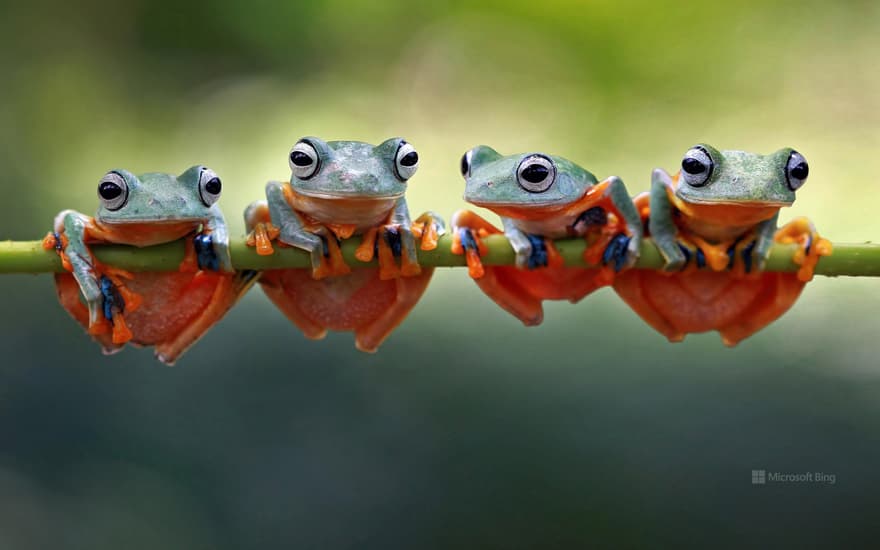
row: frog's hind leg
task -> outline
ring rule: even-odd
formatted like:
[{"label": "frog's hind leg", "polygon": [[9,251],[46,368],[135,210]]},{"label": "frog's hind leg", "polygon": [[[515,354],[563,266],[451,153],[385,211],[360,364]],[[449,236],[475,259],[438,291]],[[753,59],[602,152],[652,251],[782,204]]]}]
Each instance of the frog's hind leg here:
[{"label": "frog's hind leg", "polygon": [[788,273],[764,272],[761,277],[760,281],[751,281],[743,280],[740,284],[762,284],[763,288],[754,298],[746,310],[740,315],[738,320],[718,329],[724,344],[731,347],[765,327],[780,317],[795,303],[805,285],[803,281],[799,280],[796,274]]},{"label": "frog's hind leg", "polygon": [[260,285],[266,295],[285,316],[290,321],[301,330],[306,338],[314,340],[323,339],[327,334],[327,328],[312,319],[301,309],[294,290],[305,285],[311,285],[314,280],[306,270],[298,269],[289,269],[287,270],[271,270],[264,272],[260,280]]},{"label": "frog's hind leg", "polygon": [[656,272],[645,270],[629,270],[618,275],[613,284],[614,290],[629,307],[650,326],[663,335],[671,342],[682,342],[685,337],[685,332],[677,327],[669,318],[663,315],[661,311],[651,300],[647,289],[661,278],[669,277]]},{"label": "frog's hind leg", "polygon": [[[89,310],[82,301],[80,295],[80,288],[73,275],[66,273],[55,274],[56,287],[60,304],[75,320],[85,328],[89,329],[89,324],[90,315]],[[125,345],[113,344],[110,324],[104,317],[100,316],[99,325],[92,325],[91,337],[101,345],[105,354],[111,354],[120,351]]]},{"label": "frog's hind leg", "polygon": [[396,286],[395,298],[386,310],[378,317],[367,324],[359,327],[355,331],[355,346],[361,351],[371,353],[376,351],[378,347],[405,318],[417,303],[426,289],[433,273],[433,268],[423,268],[420,274],[416,276],[401,278],[386,282],[386,284],[393,282]]},{"label": "frog's hind leg", "polygon": [[543,317],[542,299],[535,296],[529,288],[522,284],[522,275],[527,272],[512,266],[485,266],[483,276],[474,280],[481,290],[503,309],[516,317],[526,326],[535,326],[541,324]]},{"label": "frog's hind leg", "polygon": [[241,271],[232,276],[207,272],[201,272],[196,274],[190,286],[201,284],[216,284],[214,290],[206,306],[198,312],[197,316],[190,321],[183,330],[171,340],[156,345],[155,354],[158,360],[170,366],[206,332],[223,317],[226,313],[253,284],[257,278],[257,273],[252,271]]}]

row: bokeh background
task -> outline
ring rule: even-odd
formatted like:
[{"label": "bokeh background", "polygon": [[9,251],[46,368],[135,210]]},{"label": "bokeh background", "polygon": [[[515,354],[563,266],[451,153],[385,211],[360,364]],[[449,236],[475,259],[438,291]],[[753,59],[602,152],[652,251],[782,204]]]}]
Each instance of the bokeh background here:
[{"label": "bokeh background", "polygon": [[[880,480],[880,383],[877,280],[817,278],[785,317],[731,351],[713,334],[690,336],[684,344],[669,345],[605,289],[580,304],[547,304],[544,325],[527,331],[485,298],[460,270],[440,270],[418,307],[375,356],[355,352],[350,333],[308,342],[255,290],[172,369],[159,365],[145,349],[105,358],[56,302],[50,276],[0,276],[0,548],[350,548],[433,547],[564,548],[615,542],[618,546],[799,541],[811,545],[865,542],[875,528]],[[880,7],[871,1],[726,2],[586,1],[289,2],[129,1],[5,3],[0,21],[0,239],[38,239],[61,208],[94,211],[96,182],[108,168],[180,172],[196,162],[210,165],[224,178],[223,208],[240,236],[242,208],[261,194],[265,180],[288,177],[287,151],[303,135],[374,142],[400,134],[416,145],[423,161],[409,191],[411,209],[449,213],[462,206],[458,160],[465,149],[484,142],[505,153],[540,150],[566,156],[601,176],[620,175],[633,193],[646,190],[652,167],[675,168],[684,150],[697,141],[764,152],[794,145],[811,163],[811,178],[784,219],[806,214],[835,242],[878,239],[876,158],[880,141]],[[752,470],[833,473],[837,483],[750,483]]]}]

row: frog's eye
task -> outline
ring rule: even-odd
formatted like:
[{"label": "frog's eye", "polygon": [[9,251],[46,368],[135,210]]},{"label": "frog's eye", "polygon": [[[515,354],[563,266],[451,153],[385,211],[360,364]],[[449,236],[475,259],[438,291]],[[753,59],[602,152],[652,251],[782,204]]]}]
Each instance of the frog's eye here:
[{"label": "frog's eye", "polygon": [[306,180],[310,178],[317,172],[320,163],[318,153],[314,146],[305,141],[300,141],[292,149],[289,156],[289,163],[293,174],[297,179]]},{"label": "frog's eye", "polygon": [[214,171],[208,168],[203,168],[200,173],[199,184],[199,192],[202,202],[207,206],[211,206],[219,199],[222,189],[222,183],[220,179]]},{"label": "frog's eye", "polygon": [[543,155],[538,154],[534,154],[526,157],[521,161],[517,169],[516,175],[518,184],[527,191],[535,193],[543,192],[550,188],[555,181],[556,173],[556,169],[555,165],[551,159]]},{"label": "frog's eye", "polygon": [[681,163],[682,175],[685,182],[689,185],[695,187],[699,187],[705,185],[708,181],[714,169],[714,163],[711,157],[703,147],[698,146],[690,149],[685,155]]},{"label": "frog's eye", "polygon": [[405,181],[411,178],[415,173],[418,167],[419,156],[414,147],[407,142],[402,141],[399,146],[395,158],[395,168],[397,175],[400,179]]},{"label": "frog's eye", "polygon": [[787,162],[786,171],[786,178],[789,188],[794,191],[801,187],[805,182],[809,173],[809,167],[807,162],[801,154],[795,151],[792,151]]},{"label": "frog's eye", "polygon": [[124,206],[127,201],[128,195],[128,186],[125,180],[119,173],[111,171],[102,178],[98,186],[98,195],[104,207],[108,210],[113,211],[118,210]]},{"label": "frog's eye", "polygon": [[462,156],[460,165],[460,169],[462,176],[466,178],[471,175],[471,167],[473,152],[471,149]]}]

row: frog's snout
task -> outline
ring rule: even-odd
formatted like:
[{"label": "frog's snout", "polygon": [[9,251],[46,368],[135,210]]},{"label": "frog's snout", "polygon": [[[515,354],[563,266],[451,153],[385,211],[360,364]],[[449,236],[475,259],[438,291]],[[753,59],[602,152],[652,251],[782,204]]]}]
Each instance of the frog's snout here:
[{"label": "frog's snout", "polygon": [[348,184],[353,185],[359,188],[371,188],[378,187],[379,183],[379,178],[374,174],[367,172],[357,174],[353,174],[346,178]]}]

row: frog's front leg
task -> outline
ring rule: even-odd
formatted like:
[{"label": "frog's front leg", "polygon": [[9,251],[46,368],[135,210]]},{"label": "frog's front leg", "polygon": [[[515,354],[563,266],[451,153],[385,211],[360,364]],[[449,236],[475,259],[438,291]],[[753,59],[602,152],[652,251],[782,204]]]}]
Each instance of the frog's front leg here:
[{"label": "frog's front leg", "polygon": [[683,268],[687,259],[678,242],[678,230],[672,218],[673,214],[673,208],[668,197],[667,192],[672,183],[668,174],[661,169],[655,169],[652,175],[652,179],[650,195],[650,205],[649,228],[651,237],[665,260],[664,271],[677,271]]},{"label": "frog's front leg", "polygon": [[271,242],[278,238],[280,231],[271,221],[268,204],[265,200],[251,202],[245,210],[244,217],[246,228],[248,232],[246,244],[247,246],[256,248],[257,254],[262,256],[271,255],[275,252]]},{"label": "frog's front leg", "polygon": [[88,226],[92,224],[92,218],[73,210],[64,210],[55,219],[54,230],[56,235],[65,234],[67,243],[62,252],[70,267],[71,272],[78,284],[89,311],[89,332],[94,332],[102,326],[103,316],[103,297],[99,275],[94,268],[94,260],[90,250],[85,243],[85,238]]},{"label": "frog's front leg", "polygon": [[[643,225],[639,213],[622,180],[614,175],[607,179],[608,185],[606,193],[618,214],[623,218],[629,238],[625,246],[618,246],[615,256],[615,270],[619,271],[633,266],[639,258],[641,242],[643,237]],[[612,243],[623,244],[621,239],[615,239]]]},{"label": "frog's front leg", "polygon": [[[319,279],[333,274],[333,269],[325,263],[324,252],[324,242],[320,236],[306,230],[305,225],[300,217],[292,208],[286,198],[285,189],[285,183],[274,181],[267,183],[266,190],[267,202],[271,221],[278,229],[278,240],[288,245],[305,250],[310,254],[313,278]],[[331,235],[324,238],[333,238]]]},{"label": "frog's front leg", "polygon": [[751,249],[748,259],[748,261],[744,254],[742,258],[745,263],[745,273],[754,269],[761,272],[764,268],[771,249],[774,242],[774,237],[777,231],[778,211],[772,218],[760,223],[756,229],[756,235],[753,244],[749,245]]},{"label": "frog's front leg", "polygon": [[[396,241],[399,241],[400,254],[401,258],[400,274],[404,276],[417,276],[422,272],[418,262],[415,238],[412,229],[412,224],[405,198],[401,197],[396,203],[385,228],[385,238],[379,241],[379,252],[380,278],[385,279],[395,278],[398,274],[393,252],[396,252],[397,245]],[[385,244],[393,254],[388,254],[388,250],[383,250]]]},{"label": "frog's front leg", "polygon": [[528,234],[517,227],[515,220],[505,217],[501,217],[504,233],[515,253],[515,265],[521,269],[535,269],[541,267],[561,267],[564,263],[552,240],[539,235]]},{"label": "frog's front leg", "polygon": [[230,273],[234,271],[229,250],[229,237],[228,228],[222,213],[215,203],[209,211],[210,216],[205,220],[203,231],[193,239],[199,269],[205,269]]}]

